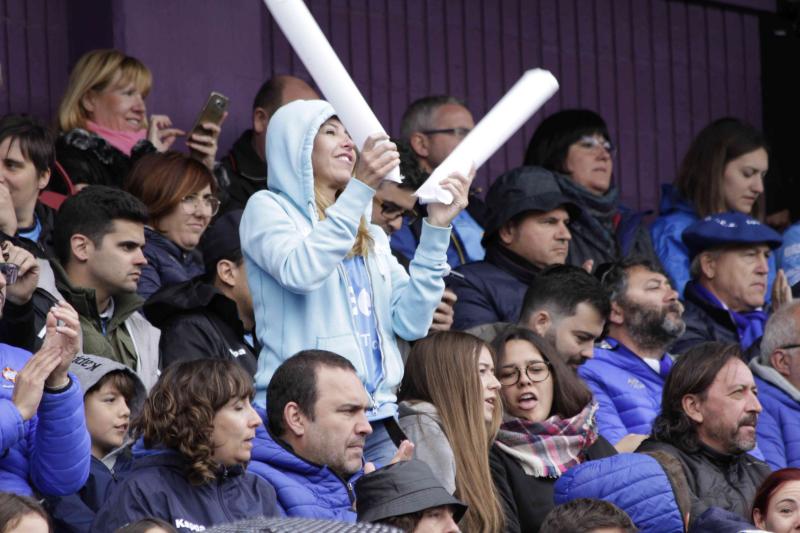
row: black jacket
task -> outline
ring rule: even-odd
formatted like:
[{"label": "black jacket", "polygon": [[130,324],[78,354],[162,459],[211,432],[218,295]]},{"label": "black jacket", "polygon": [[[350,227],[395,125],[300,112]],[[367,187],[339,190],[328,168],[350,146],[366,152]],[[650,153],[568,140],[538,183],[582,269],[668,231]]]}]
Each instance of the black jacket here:
[{"label": "black jacket", "polygon": [[220,161],[220,166],[216,169],[217,177],[224,191],[221,213],[236,209],[244,209],[250,196],[256,192],[267,188],[267,164],[259,156],[252,145],[253,130],[248,129],[237,139],[228,155]]},{"label": "black jacket", "polygon": [[[121,188],[124,180],[136,160],[143,155],[157,151],[148,140],[139,141],[133,149],[130,157],[112,146],[99,135],[80,128],[76,128],[60,136],[56,142],[56,158],[73,184],[105,185]],[[68,191],[54,189],[57,193],[68,194]]]},{"label": "black jacket", "polygon": [[[553,495],[556,478],[541,478],[526,474],[519,462],[496,446],[492,446],[489,457],[492,476],[506,512],[506,532],[534,533],[538,531],[545,517],[554,506]],[[615,455],[617,450],[602,436],[598,436],[598,440],[586,450],[585,462]]]},{"label": "black jacket", "polygon": [[731,455],[719,453],[701,444],[699,449],[690,453],[668,443],[656,441],[651,438],[647,440],[638,448],[637,452],[652,451],[662,451],[671,455],[681,461],[687,480],[692,501],[691,515],[692,519],[699,517],[710,507],[718,507],[749,519],[750,508],[757,489],[771,471],[767,464],[746,453]]},{"label": "black jacket", "polygon": [[216,288],[203,282],[200,277],[190,281],[166,287],[149,298],[143,308],[146,318],[162,332],[159,343],[161,369],[177,361],[216,358],[235,360],[245,368],[251,375],[255,375],[257,364],[257,352],[246,343],[243,337],[245,332],[234,301],[221,294]]}]

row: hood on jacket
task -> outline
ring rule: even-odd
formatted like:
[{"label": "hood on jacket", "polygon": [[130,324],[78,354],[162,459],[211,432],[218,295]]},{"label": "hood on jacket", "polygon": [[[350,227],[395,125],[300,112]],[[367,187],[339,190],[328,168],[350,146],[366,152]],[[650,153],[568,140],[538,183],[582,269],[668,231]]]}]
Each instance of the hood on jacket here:
[{"label": "hood on jacket", "polygon": [[661,184],[661,197],[659,205],[659,216],[661,216],[676,212],[681,212],[697,216],[696,211],[688,200],[684,199],[672,184]]},{"label": "hood on jacket", "polygon": [[436,406],[431,403],[423,401],[411,401],[403,400],[398,405],[398,416],[401,418],[408,416],[419,416],[423,415],[432,418],[436,423],[441,424],[440,418]]},{"label": "hood on jacket", "polygon": [[267,146],[266,151],[269,170],[268,190],[287,197],[314,225],[318,219],[315,206],[314,181],[312,162],[312,154],[315,136],[323,123],[336,114],[333,108],[328,102],[320,100],[297,100],[281,107],[270,119],[267,132]]},{"label": "hood on jacket", "polygon": [[763,364],[759,358],[755,358],[750,361],[749,366],[754,375],[762,379],[784,392],[795,401],[800,402],[800,391],[774,368],[767,364]]},{"label": "hood on jacket", "polygon": [[73,373],[78,379],[82,394],[85,396],[88,390],[97,384],[103,377],[112,372],[116,371],[120,371],[124,372],[133,379],[134,385],[134,392],[133,405],[128,406],[131,411],[133,417],[139,410],[146,396],[146,391],[143,383],[136,373],[128,367],[120,363],[107,358],[95,355],[83,354],[79,354],[73,360],[69,368],[69,372]]},{"label": "hood on jacket", "polygon": [[677,504],[672,483],[657,460],[647,455],[626,453],[580,464],[565,472],[556,482],[554,488],[554,502],[559,505],[578,498],[602,499],[611,502],[627,513],[642,533],[670,533],[684,531],[684,521]]}]

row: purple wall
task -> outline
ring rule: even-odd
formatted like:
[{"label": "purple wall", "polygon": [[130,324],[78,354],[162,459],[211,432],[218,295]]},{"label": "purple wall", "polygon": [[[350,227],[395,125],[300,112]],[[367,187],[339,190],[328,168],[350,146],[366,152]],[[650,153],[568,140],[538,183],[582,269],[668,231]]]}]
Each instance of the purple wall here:
[{"label": "purple wall", "polygon": [[[581,106],[595,109],[605,117],[619,147],[615,175],[628,205],[654,209],[658,199],[658,183],[672,181],[680,158],[694,134],[711,119],[732,114],[761,125],[760,51],[757,9],[774,10],[775,0],[734,0],[710,4],[672,0],[308,0],[309,7],[387,130],[396,134],[403,109],[413,99],[432,93],[448,93],[464,98],[479,119],[528,68],[539,67],[551,70],[561,82],[561,91],[479,173],[480,186],[487,187],[490,178],[520,163],[526,142],[543,116],[560,108]],[[224,128],[222,146],[226,148],[249,123],[251,101],[262,80],[275,73],[291,73],[308,79],[308,75],[259,0],[112,0],[93,10],[93,0],[0,0],[0,59],[4,84],[0,90],[0,111],[26,111],[50,118],[64,87],[70,62],[88,48],[111,44],[144,61],[153,71],[155,82],[148,104],[150,112],[167,113],[179,127],[189,127],[211,89],[231,97],[231,114]],[[105,19],[106,31],[96,31]]]}]

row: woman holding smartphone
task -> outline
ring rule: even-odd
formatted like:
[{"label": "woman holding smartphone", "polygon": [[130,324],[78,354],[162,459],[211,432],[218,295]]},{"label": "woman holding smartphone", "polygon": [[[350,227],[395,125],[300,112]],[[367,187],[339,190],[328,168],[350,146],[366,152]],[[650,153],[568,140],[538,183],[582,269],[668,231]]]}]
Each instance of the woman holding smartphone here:
[{"label": "woman holding smartphone", "polygon": [[442,181],[442,187],[454,194],[451,205],[429,204],[419,247],[410,265],[410,277],[392,256],[387,237],[380,227],[367,223],[376,189],[386,175],[399,164],[399,154],[386,135],[374,135],[367,139],[360,154],[332,107],[326,101],[294,101],[279,109],[270,121],[267,137],[267,160],[270,171],[270,190],[254,194],[246,205],[240,229],[242,248],[256,315],[256,331],[262,347],[256,379],[257,401],[264,404],[266,385],[281,362],[302,349],[326,349],[342,355],[353,363],[374,403],[368,415],[373,428],[364,453],[368,460],[387,464],[396,451],[385,425],[394,426],[397,410],[395,390],[403,375],[403,362],[395,340],[396,336],[411,341],[425,336],[444,289],[443,275],[447,272],[446,255],[452,218],[466,206],[469,178],[455,174]]}]

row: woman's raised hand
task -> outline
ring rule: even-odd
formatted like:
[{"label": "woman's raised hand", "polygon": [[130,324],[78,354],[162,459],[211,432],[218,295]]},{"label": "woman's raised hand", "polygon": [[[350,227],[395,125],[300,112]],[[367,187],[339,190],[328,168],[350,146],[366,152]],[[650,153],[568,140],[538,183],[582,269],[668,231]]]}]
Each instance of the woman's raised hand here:
[{"label": "woman's raised hand", "polygon": [[384,133],[378,133],[369,136],[366,140],[357,161],[354,173],[355,178],[374,189],[378,187],[386,175],[399,165],[400,157],[395,144],[389,140],[389,136]]},{"label": "woman's raised hand", "polygon": [[184,131],[177,128],[173,128],[171,120],[167,115],[151,115],[147,135],[147,139],[151,142],[158,152],[163,152],[168,150],[174,142],[177,136],[185,135]]},{"label": "woman's raised hand", "polygon": [[459,173],[455,172],[440,181],[440,187],[450,192],[453,197],[453,201],[448,205],[440,203],[432,203],[428,204],[427,209],[428,215],[427,220],[429,224],[441,227],[448,227],[453,219],[468,205],[468,198],[470,186],[475,174],[474,166],[466,177]]}]

